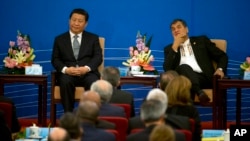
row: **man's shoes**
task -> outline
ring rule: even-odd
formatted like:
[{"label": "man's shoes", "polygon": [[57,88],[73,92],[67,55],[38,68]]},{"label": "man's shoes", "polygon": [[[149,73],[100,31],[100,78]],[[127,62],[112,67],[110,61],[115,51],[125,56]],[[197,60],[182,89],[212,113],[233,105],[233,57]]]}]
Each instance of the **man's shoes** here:
[{"label": "man's shoes", "polygon": [[203,105],[207,105],[209,103],[210,99],[205,92],[201,90],[201,92],[200,90],[198,94],[199,94],[198,98],[199,97],[200,104]]}]

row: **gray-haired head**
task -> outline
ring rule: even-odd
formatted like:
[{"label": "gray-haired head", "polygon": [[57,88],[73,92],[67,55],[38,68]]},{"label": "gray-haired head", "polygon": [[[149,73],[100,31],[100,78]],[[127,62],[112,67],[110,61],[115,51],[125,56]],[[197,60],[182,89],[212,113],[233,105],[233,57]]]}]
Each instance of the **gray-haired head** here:
[{"label": "gray-haired head", "polygon": [[166,105],[166,110],[167,108],[168,102],[168,98],[166,93],[162,90],[158,88],[153,88],[155,89],[150,90],[146,98],[146,100],[156,100],[160,101],[164,104]]},{"label": "gray-haired head", "polygon": [[113,88],[111,84],[108,81],[104,80],[98,80],[93,83],[92,84],[90,88],[90,90],[97,92],[100,96],[101,100],[101,103],[108,103],[110,100],[113,92]]},{"label": "gray-haired head", "polygon": [[148,100],[144,101],[141,107],[140,114],[141,120],[145,122],[143,123],[148,123],[157,121],[164,117],[165,116],[166,108],[167,107],[166,104],[164,104],[158,100]]},{"label": "gray-haired head", "polygon": [[110,67],[105,67],[102,72],[101,75],[101,79],[105,80],[112,84],[113,87],[117,87],[119,85],[120,79],[120,73],[119,69],[115,67],[109,66]]}]

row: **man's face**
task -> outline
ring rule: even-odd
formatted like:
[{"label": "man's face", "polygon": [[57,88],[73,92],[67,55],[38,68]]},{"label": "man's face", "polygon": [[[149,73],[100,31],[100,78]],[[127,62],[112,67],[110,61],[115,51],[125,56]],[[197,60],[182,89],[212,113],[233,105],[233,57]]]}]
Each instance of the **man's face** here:
[{"label": "man's face", "polygon": [[188,33],[188,28],[183,25],[180,21],[177,22],[171,25],[171,29],[173,37],[181,36],[182,37],[186,37]]},{"label": "man's face", "polygon": [[74,34],[78,34],[82,32],[83,30],[84,32],[84,30],[87,25],[87,23],[85,19],[85,16],[80,14],[74,13],[71,18],[69,22],[70,28],[70,29]]}]

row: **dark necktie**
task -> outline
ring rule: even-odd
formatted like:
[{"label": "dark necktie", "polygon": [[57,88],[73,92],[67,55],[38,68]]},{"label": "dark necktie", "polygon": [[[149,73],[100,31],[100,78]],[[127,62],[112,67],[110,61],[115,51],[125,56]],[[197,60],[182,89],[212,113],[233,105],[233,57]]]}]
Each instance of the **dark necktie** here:
[{"label": "dark necktie", "polygon": [[80,47],[80,45],[77,39],[78,37],[78,35],[74,35],[73,46],[73,50],[75,58],[76,60],[78,57]]}]

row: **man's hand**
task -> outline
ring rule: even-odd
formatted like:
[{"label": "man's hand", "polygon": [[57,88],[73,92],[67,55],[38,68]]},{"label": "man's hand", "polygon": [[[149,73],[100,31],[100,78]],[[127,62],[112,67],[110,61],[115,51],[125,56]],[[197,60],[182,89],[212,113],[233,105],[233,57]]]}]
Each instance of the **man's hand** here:
[{"label": "man's hand", "polygon": [[215,72],[214,75],[219,75],[221,79],[222,78],[224,77],[224,73],[223,70],[218,68]]},{"label": "man's hand", "polygon": [[174,41],[172,47],[173,50],[177,52],[179,47],[180,47],[180,44],[184,43],[186,39],[185,36],[186,38],[186,34],[181,33],[175,36],[174,37]]},{"label": "man's hand", "polygon": [[69,67],[65,70],[66,74],[74,76],[78,76],[85,75],[88,71],[89,70],[85,67]]}]

